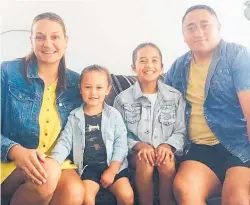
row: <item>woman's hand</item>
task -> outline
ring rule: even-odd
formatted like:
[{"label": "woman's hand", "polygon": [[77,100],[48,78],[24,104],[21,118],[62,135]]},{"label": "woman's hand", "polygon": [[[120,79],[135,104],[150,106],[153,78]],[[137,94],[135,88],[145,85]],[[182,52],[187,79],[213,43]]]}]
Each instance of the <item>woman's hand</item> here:
[{"label": "woman's hand", "polygon": [[170,161],[174,160],[174,154],[172,150],[172,147],[170,145],[166,144],[162,144],[158,146],[156,150],[156,156],[157,154],[156,161],[156,165],[159,166],[162,164],[166,164],[168,160]]},{"label": "woman's hand", "polygon": [[137,154],[139,158],[139,160],[143,160],[142,159],[146,161],[149,165],[153,166],[155,165],[156,155],[155,157],[155,152],[154,148],[150,145],[146,143],[141,143],[140,146],[140,148]]},{"label": "woman's hand", "polygon": [[27,177],[31,179],[33,183],[36,183],[40,185],[47,182],[46,181],[47,175],[42,165],[40,164],[45,162],[45,155],[42,153],[37,152],[35,149],[27,149],[23,147],[20,145],[14,145],[10,150],[8,156],[15,164],[17,168],[22,170],[26,175]]},{"label": "woman's hand", "polygon": [[109,167],[107,170],[105,170],[101,176],[101,180],[100,181],[103,187],[103,188],[107,188],[111,185],[113,184],[115,176],[116,176],[116,172],[115,174],[112,170],[111,171]]}]

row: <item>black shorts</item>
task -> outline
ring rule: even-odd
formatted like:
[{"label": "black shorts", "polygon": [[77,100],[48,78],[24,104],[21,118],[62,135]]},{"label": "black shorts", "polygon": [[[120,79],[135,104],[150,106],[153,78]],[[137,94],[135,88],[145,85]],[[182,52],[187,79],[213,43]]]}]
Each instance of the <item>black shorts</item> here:
[{"label": "black shorts", "polygon": [[223,184],[224,181],[226,172],[229,168],[237,166],[241,166],[250,168],[250,161],[248,161],[244,163],[237,157],[233,155],[225,148],[220,144],[214,145],[215,146],[201,145],[193,143],[192,143],[189,151],[185,157],[184,155],[184,161],[188,160],[192,160],[200,162],[204,164],[210,168],[216,175]]},{"label": "black shorts", "polygon": [[[100,164],[90,165],[86,166],[81,176],[81,179],[84,180],[91,180],[101,185],[100,182],[101,176],[106,169],[108,169],[108,165],[104,163],[105,164]],[[122,170],[115,176],[114,181],[113,183],[119,179],[123,177],[125,177],[129,178],[128,169],[126,168]]]}]

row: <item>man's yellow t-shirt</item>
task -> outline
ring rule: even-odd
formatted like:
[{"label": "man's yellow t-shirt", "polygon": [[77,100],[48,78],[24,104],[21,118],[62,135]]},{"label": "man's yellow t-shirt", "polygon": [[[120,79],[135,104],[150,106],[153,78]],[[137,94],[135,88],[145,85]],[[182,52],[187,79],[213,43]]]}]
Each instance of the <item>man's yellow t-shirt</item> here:
[{"label": "man's yellow t-shirt", "polygon": [[212,145],[218,144],[219,142],[208,126],[205,117],[204,118],[203,106],[205,99],[205,83],[209,68],[209,64],[201,66],[197,66],[192,60],[190,69],[189,78],[186,97],[187,101],[190,103],[192,108],[191,113],[189,124],[189,134],[190,138],[193,142],[197,144]]},{"label": "man's yellow t-shirt", "polygon": [[[56,82],[49,86],[45,86],[44,91],[42,104],[39,116],[40,135],[39,136],[39,145],[37,149],[37,151],[44,153],[49,156],[51,151],[55,145],[56,141],[61,129],[61,126],[59,114],[57,111],[55,102],[56,98],[56,90],[57,82]],[[1,183],[14,171],[16,167],[14,163],[13,162],[9,162],[7,163],[1,163]],[[65,161],[61,166],[62,169],[76,169],[76,165],[72,164],[73,163],[69,160],[65,160]]]}]

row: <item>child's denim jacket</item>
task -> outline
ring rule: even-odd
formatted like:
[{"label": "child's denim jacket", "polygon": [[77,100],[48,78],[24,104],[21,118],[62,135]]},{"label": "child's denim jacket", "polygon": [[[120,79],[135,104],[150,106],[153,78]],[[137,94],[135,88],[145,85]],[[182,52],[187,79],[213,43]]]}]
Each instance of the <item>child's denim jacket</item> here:
[{"label": "child's denim jacket", "polygon": [[[85,120],[83,108],[84,104],[71,112],[66,125],[64,129],[61,133],[57,143],[51,153],[52,157],[57,160],[61,164],[71,152],[73,148],[73,161],[77,166],[79,175],[81,175],[84,169],[83,164],[83,159],[85,144]],[[107,162],[108,166],[112,161],[118,161],[122,162],[119,172],[128,166],[126,157],[128,152],[127,139],[127,132],[126,127],[120,114],[116,109],[104,103],[104,108],[102,114],[101,127],[102,137],[106,147],[107,155]]]},{"label": "child's denim jacket", "polygon": [[184,111],[185,107],[185,102],[180,92],[173,88],[164,84],[160,81],[158,81],[158,88],[157,97],[154,108],[153,117],[152,130],[152,134],[149,128],[151,127],[150,122],[151,104],[147,97],[143,96],[138,80],[134,85],[119,94],[116,98],[114,103],[114,107],[118,109],[122,115],[128,130],[128,143],[130,151],[139,142],[144,142],[149,144],[156,148],[162,143],[166,143],[170,145],[176,149],[175,154],[182,155],[186,140],[185,137],[186,128],[185,125],[185,115]]}]

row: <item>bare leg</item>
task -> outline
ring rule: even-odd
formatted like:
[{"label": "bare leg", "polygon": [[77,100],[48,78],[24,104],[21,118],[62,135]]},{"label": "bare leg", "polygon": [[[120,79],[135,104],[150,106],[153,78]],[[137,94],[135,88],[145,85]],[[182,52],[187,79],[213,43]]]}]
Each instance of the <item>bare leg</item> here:
[{"label": "bare leg", "polygon": [[85,189],[85,194],[84,205],[95,205],[95,199],[98,192],[100,188],[100,185],[97,183],[91,180],[83,180],[83,184]]},{"label": "bare leg", "polygon": [[153,175],[154,167],[148,164],[143,160],[139,160],[138,156],[136,154],[132,156],[130,160],[132,165],[136,170],[135,179],[136,188],[139,196],[139,204],[142,205],[153,205]]},{"label": "bare leg", "polygon": [[165,164],[163,164],[157,167],[157,168],[159,175],[159,196],[160,204],[163,205],[174,205],[175,203],[175,201],[173,193],[173,182],[176,170],[175,169],[175,161],[169,161]]},{"label": "bare leg", "polygon": [[206,198],[214,192],[220,187],[220,182],[218,178],[212,170],[205,165],[201,163],[196,161],[189,160],[182,163],[178,171],[174,180],[174,193],[177,201],[179,205],[189,205],[193,204],[206,205]]},{"label": "bare leg", "polygon": [[29,180],[26,177],[21,171],[17,169],[3,182],[2,187],[2,195],[9,196],[11,197],[10,205],[15,205],[47,205],[49,202],[56,188],[61,172],[59,164],[55,160],[47,158],[45,163],[42,164],[46,171],[48,175],[47,181],[45,184],[39,185],[33,183]]},{"label": "bare leg", "polygon": [[117,200],[117,205],[133,205],[134,203],[134,194],[132,188],[128,179],[129,178],[123,177],[119,179],[115,182],[115,183],[111,185],[109,189],[115,196]]},{"label": "bare leg", "polygon": [[75,169],[67,169],[63,170],[59,181],[53,196],[49,204],[52,205],[82,205],[84,198],[84,187],[80,178]]},{"label": "bare leg", "polygon": [[250,168],[238,166],[237,167],[233,167],[227,170],[225,179],[222,190],[222,205],[250,205]]}]

